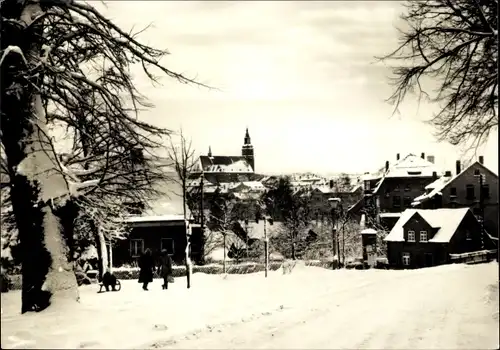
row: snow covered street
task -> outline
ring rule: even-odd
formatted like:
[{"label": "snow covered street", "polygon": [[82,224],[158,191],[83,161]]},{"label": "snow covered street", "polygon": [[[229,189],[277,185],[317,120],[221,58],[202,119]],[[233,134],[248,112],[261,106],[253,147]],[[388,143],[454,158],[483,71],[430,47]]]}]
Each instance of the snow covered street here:
[{"label": "snow covered street", "polygon": [[451,265],[419,270],[401,271],[371,270],[364,271],[348,270],[333,271],[312,267],[297,267],[290,276],[275,272],[266,280],[262,274],[220,276],[199,274],[193,275],[193,288],[187,291],[184,279],[178,278],[168,291],[161,291],[160,282],[155,280],[149,292],[142,291],[136,281],[123,281],[122,292],[98,294],[95,285],[81,288],[82,304],[73,309],[48,311],[44,313],[24,316],[19,315],[20,292],[2,293],[2,348],[13,348],[185,348],[396,348],[400,349],[435,348],[491,349],[498,348],[498,263],[480,265]]}]

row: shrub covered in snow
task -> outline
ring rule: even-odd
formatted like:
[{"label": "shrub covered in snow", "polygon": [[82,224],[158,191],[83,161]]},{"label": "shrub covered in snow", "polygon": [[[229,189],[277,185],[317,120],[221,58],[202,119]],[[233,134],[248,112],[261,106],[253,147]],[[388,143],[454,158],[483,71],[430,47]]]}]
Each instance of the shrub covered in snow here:
[{"label": "shrub covered in snow", "polygon": [[[228,274],[245,274],[265,271],[265,265],[261,263],[253,263],[234,264],[228,264],[226,268]],[[139,275],[139,268],[129,267],[125,268],[114,268],[113,271],[114,275],[119,279],[137,279]],[[208,264],[203,266],[193,265],[193,273],[218,274],[223,274],[223,268],[222,264]],[[186,275],[186,270],[184,266],[173,266],[173,277],[182,277]],[[269,265],[269,270],[274,271],[279,269],[283,263],[280,262],[271,262]]]}]

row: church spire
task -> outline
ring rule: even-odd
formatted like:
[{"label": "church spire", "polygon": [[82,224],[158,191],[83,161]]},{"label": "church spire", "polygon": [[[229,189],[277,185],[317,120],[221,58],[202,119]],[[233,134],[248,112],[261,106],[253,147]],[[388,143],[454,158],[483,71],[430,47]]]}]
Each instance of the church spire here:
[{"label": "church spire", "polygon": [[212,157],[211,145],[210,147],[209,145],[208,157]]},{"label": "church spire", "polygon": [[247,126],[244,140],[244,144],[246,145],[250,145],[251,143],[250,135],[249,134],[248,128]]},{"label": "church spire", "polygon": [[248,129],[248,127],[247,126],[244,140],[244,144],[242,147],[242,155],[247,161],[249,163],[253,170],[254,173],[255,171],[255,163],[254,150],[251,141]]}]

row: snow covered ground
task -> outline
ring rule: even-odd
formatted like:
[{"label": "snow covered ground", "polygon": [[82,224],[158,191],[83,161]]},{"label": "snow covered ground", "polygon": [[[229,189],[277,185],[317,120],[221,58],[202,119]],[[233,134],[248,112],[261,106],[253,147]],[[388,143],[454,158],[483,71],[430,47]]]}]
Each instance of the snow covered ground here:
[{"label": "snow covered ground", "polygon": [[291,275],[282,275],[281,271],[271,273],[267,281],[262,273],[230,276],[194,274],[192,289],[186,290],[185,278],[179,278],[165,291],[161,290],[161,283],[156,279],[148,292],[142,291],[137,281],[123,281],[121,292],[97,294],[97,285],[81,287],[81,305],[60,311],[50,310],[40,314],[20,315],[20,293],[16,291],[2,294],[1,337],[2,348],[240,348],[391,348],[406,349],[431,348],[498,349],[498,263],[479,265],[453,265],[410,271],[369,270],[365,271],[349,270],[334,271],[313,267],[296,267]]}]

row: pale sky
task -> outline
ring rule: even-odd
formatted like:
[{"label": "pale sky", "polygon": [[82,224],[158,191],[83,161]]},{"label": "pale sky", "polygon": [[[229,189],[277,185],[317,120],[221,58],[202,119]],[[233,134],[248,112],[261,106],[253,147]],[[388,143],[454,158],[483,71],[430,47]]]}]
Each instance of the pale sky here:
[{"label": "pale sky", "polygon": [[[397,32],[394,26],[402,9],[397,2],[368,1],[286,2],[259,1],[249,2],[183,1],[115,1],[107,3],[105,13],[124,29],[140,29],[153,22],[152,26],[138,38],[155,47],[167,49],[172,53],[163,62],[169,69],[184,73],[219,89],[211,91],[192,86],[181,85],[165,77],[159,87],[154,86],[135,70],[136,86],[155,104],[155,108],[141,114],[140,118],[154,124],[173,129],[182,128],[198,152],[206,154],[210,145],[214,155],[240,155],[245,129],[249,128],[255,150],[256,172],[296,172],[309,171],[319,173],[339,172],[360,173],[381,167],[386,160],[395,161],[397,152],[433,155],[444,170],[454,170],[454,162],[462,156],[461,150],[434,141],[429,128],[421,122],[432,115],[433,106],[422,104],[418,107],[416,99],[408,99],[398,116],[390,117],[394,108],[383,100],[391,95],[391,87],[388,83],[389,68],[375,62],[374,56],[389,52],[397,43]],[[479,153],[485,155],[485,164],[496,172],[498,139],[496,134]]]}]

